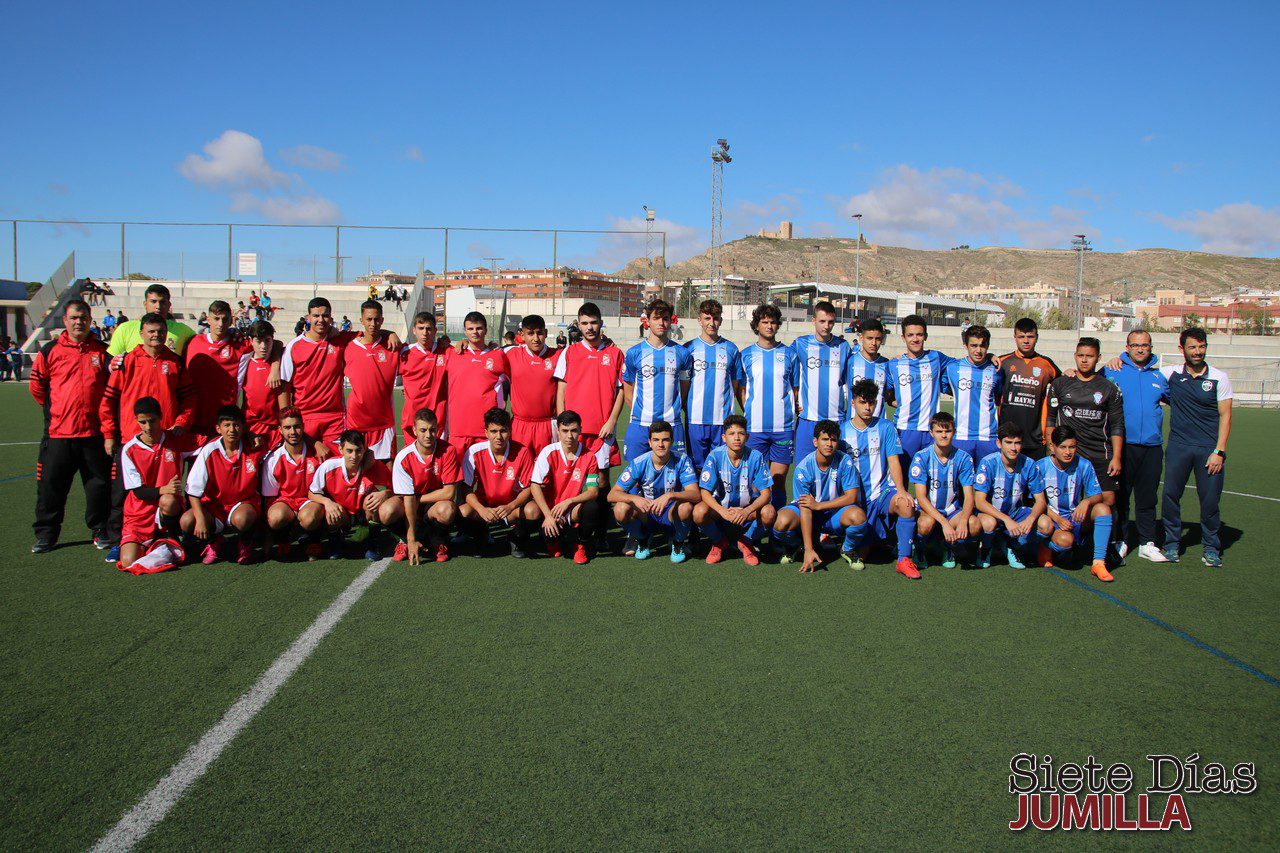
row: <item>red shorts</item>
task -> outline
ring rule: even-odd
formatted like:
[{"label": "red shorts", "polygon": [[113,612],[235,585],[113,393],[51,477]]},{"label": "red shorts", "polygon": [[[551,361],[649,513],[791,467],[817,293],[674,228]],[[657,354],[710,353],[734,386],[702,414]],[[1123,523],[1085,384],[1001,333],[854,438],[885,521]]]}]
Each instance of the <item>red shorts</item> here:
[{"label": "red shorts", "polygon": [[532,456],[536,458],[542,449],[556,440],[554,419],[530,419],[514,418],[511,430],[511,440],[521,445],[529,450]]},{"label": "red shorts", "polygon": [[248,423],[248,430],[251,436],[262,436],[264,439],[264,443],[257,446],[257,450],[270,450],[277,446],[281,441],[281,437],[277,423],[270,422]]},{"label": "red shorts", "polygon": [[611,438],[603,444],[597,434],[583,432],[580,437],[582,444],[589,449],[594,449],[599,468],[607,473],[608,469],[621,464],[622,460],[615,439]]},{"label": "red shorts", "polygon": [[459,459],[464,458],[468,449],[476,443],[487,442],[487,436],[483,435],[477,436],[449,436],[448,443],[453,446],[458,455]]},{"label": "red shorts", "polygon": [[155,504],[144,503],[136,508],[127,506],[122,526],[120,544],[131,544],[145,545],[153,539],[160,524],[159,506]]},{"label": "red shorts", "polygon": [[304,414],[304,429],[307,436],[314,440],[319,439],[336,454],[340,454],[339,439],[345,428],[345,412],[335,413],[314,413]]},{"label": "red shorts", "polygon": [[396,454],[396,431],[394,427],[389,427],[382,429],[363,432],[368,450],[372,452],[375,459],[389,462]]},{"label": "red shorts", "polygon": [[311,500],[305,495],[297,498],[292,497],[280,496],[270,499],[270,503],[268,509],[278,503],[283,504],[296,514],[300,508]]},{"label": "red shorts", "polygon": [[252,502],[244,501],[238,502],[229,507],[225,507],[220,503],[206,499],[201,499],[203,507],[214,522],[215,532],[221,532],[229,523],[229,517],[238,507]]}]

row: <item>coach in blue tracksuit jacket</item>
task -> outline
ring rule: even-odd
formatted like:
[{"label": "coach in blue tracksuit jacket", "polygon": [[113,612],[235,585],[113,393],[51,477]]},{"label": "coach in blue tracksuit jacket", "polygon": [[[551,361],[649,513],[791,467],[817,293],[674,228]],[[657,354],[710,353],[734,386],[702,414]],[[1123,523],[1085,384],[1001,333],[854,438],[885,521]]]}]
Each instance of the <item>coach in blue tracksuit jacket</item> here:
[{"label": "coach in blue tracksuit jacket", "polygon": [[1127,527],[1130,499],[1134,502],[1140,556],[1158,561],[1160,552],[1155,543],[1157,493],[1161,476],[1163,457],[1163,403],[1167,400],[1168,382],[1160,370],[1159,357],[1152,353],[1152,338],[1146,331],[1134,331],[1127,334],[1126,352],[1119,357],[1120,369],[1107,366],[1104,375],[1122,391],[1125,426],[1124,462],[1114,510],[1116,538],[1122,554],[1128,551]]}]

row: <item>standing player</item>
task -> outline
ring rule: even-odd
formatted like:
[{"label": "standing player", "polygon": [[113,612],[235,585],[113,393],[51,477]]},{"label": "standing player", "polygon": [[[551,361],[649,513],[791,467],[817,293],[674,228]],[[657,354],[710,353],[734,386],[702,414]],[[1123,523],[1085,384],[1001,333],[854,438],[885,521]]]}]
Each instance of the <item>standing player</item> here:
[{"label": "standing player", "polygon": [[424,408],[431,409],[440,425],[447,425],[447,364],[449,349],[447,342],[437,339],[437,322],[433,313],[423,311],[415,315],[413,322],[414,342],[404,347],[399,354],[399,371],[405,396],[401,420],[402,431],[406,448],[416,440],[414,418],[416,413]]},{"label": "standing player", "polygon": [[748,435],[746,417],[734,414],[724,420],[722,443],[710,451],[699,477],[701,501],[693,507],[692,520],[712,544],[706,559],[709,564],[719,563],[726,549],[730,548],[730,537],[725,530],[727,526],[746,564],[756,566],[760,561],[757,549],[764,532],[773,526],[776,514],[771,502],[773,480],[763,455],[747,446]]},{"label": "standing player", "polygon": [[309,301],[306,318],[310,326],[285,346],[281,368],[281,380],[290,383],[293,390],[293,403],[303,414],[305,432],[313,440],[326,446],[330,452],[337,453],[338,439],[344,430],[345,412],[343,388],[344,372],[343,348],[354,337],[353,333],[333,333],[332,309],[328,299],[317,297]]},{"label": "standing player", "polygon": [[487,343],[487,320],[481,312],[473,311],[464,316],[464,330],[465,338],[456,351],[450,351],[446,361],[448,394],[455,403],[449,408],[447,438],[460,459],[473,444],[486,440],[483,419],[485,412],[492,408],[505,408],[504,389],[510,375],[506,358],[501,348]]},{"label": "standing player", "polygon": [[250,329],[250,343],[253,349],[240,358],[237,379],[242,396],[247,428],[253,449],[259,451],[270,449],[279,443],[281,436],[279,427],[281,411],[292,407],[292,394],[289,384],[281,382],[277,387],[272,388],[272,373],[279,373],[279,359],[273,364],[271,359],[276,347],[273,327],[267,320],[257,320]]},{"label": "standing player", "polygon": [[626,353],[622,377],[627,406],[630,411],[630,422],[625,436],[623,452],[626,461],[630,462],[647,452],[650,426],[657,421],[667,422],[673,428],[674,452],[683,456],[687,447],[685,426],[681,420],[682,400],[688,398],[692,360],[689,350],[668,340],[668,334],[673,314],[672,306],[663,300],[653,300],[647,310],[649,323],[647,339],[631,347]]},{"label": "standing player", "polygon": [[1077,455],[1077,432],[1069,425],[1058,425],[1050,431],[1049,455],[1036,462],[1044,481],[1047,501],[1046,513],[1037,520],[1038,531],[1048,544],[1039,548],[1039,563],[1046,568],[1053,566],[1053,552],[1068,552],[1078,543],[1086,526],[1092,525],[1093,556],[1091,573],[1101,581],[1109,582],[1114,579],[1106,567],[1105,558],[1112,525],[1110,509],[1102,500],[1102,494],[1092,464]]},{"label": "standing player", "polygon": [[206,443],[216,435],[214,428],[214,416],[224,406],[237,404],[239,395],[238,378],[241,359],[252,351],[252,344],[233,332],[231,307],[225,300],[215,300],[207,308],[208,331],[195,336],[188,342],[185,353],[186,368],[193,384],[199,391],[195,398],[195,408],[193,416],[193,434],[198,445]]},{"label": "standing player", "polygon": [[559,557],[563,553],[562,540],[573,529],[577,541],[573,562],[582,566],[590,560],[586,545],[591,529],[599,522],[597,498],[598,488],[596,455],[581,443],[581,418],[571,410],[561,411],[556,419],[558,440],[542,449],[536,459],[531,477],[531,492],[538,511],[549,557]]},{"label": "standing player", "polygon": [[886,339],[886,333],[883,325],[879,320],[871,319],[861,324],[857,337],[857,346],[852,348],[846,370],[845,387],[850,390],[859,379],[871,379],[877,386],[879,391],[873,416],[882,418],[887,394],[892,392],[893,387],[889,381],[889,372],[890,360],[879,353]]},{"label": "standing player", "polygon": [[384,320],[381,302],[369,300],[362,304],[360,318],[361,333],[343,345],[344,376],[351,388],[346,401],[345,428],[361,431],[365,436],[366,446],[375,459],[386,462],[395,455],[396,439],[396,424],[392,398],[399,365],[398,346],[390,346],[382,329]]},{"label": "standing player", "polygon": [[161,428],[162,416],[159,402],[153,397],[143,397],[136,401],[133,408],[139,431],[124,447],[121,453],[122,479],[126,492],[121,540],[121,554],[117,566],[123,569],[132,566],[151,544],[158,532],[176,536],[183,511],[182,454],[168,443],[165,431]]},{"label": "standing player", "polygon": [[1022,317],[1014,325],[1015,351],[1000,358],[999,369],[1004,382],[999,409],[1000,424],[1011,422],[1018,424],[1023,434],[1023,453],[1036,461],[1045,457],[1045,405],[1049,384],[1061,374],[1053,361],[1037,353],[1038,327],[1034,320]]},{"label": "standing player", "polygon": [[766,304],[754,308],[750,326],[757,336],[756,342],[742,350],[739,356],[736,383],[740,403],[747,421],[747,447],[761,454],[768,464],[773,482],[770,501],[775,511],[786,504],[786,475],[795,455],[796,416],[799,406],[800,361],[794,349],[777,342],[776,335],[781,323],[781,312],[777,306]]},{"label": "standing player", "polygon": [[238,535],[237,564],[247,564],[253,561],[253,539],[258,521],[261,499],[259,466],[262,456],[252,453],[243,439],[246,434],[243,412],[236,406],[226,405],[215,414],[215,427],[219,438],[205,444],[195,455],[185,488],[191,506],[181,517],[181,529],[204,544],[201,561],[208,566],[219,559],[223,531],[231,527]]},{"label": "standing player", "polygon": [[[1036,533],[1038,520],[1046,510],[1045,486],[1041,470],[1035,461],[1021,453],[1022,430],[1016,423],[1008,422],[999,427],[999,451],[982,458],[975,477],[975,503],[982,529],[978,567],[985,568],[991,564],[993,543],[997,533],[1001,531],[1006,539],[1006,560],[1012,568],[1021,569],[1027,566],[1017,551],[1028,546]],[[1026,506],[1028,497],[1034,498],[1031,507]]]},{"label": "standing player", "polygon": [[628,534],[625,552],[642,561],[651,555],[651,535],[655,527],[669,531],[671,539],[670,562],[681,563],[687,558],[685,543],[692,517],[693,506],[701,500],[697,476],[688,456],[672,452],[674,430],[668,422],[657,420],[648,427],[650,451],[636,457],[630,462],[609,494],[609,500],[614,506],[614,517]]},{"label": "standing player", "polygon": [[536,520],[537,514],[530,488],[533,458],[527,448],[511,440],[512,418],[505,410],[495,408],[485,413],[487,441],[472,446],[462,461],[462,477],[468,488],[465,502],[458,507],[463,521],[477,524],[486,530],[491,524],[499,524],[509,528],[511,556],[524,559],[529,547],[529,523]]},{"label": "standing player", "polygon": [[969,455],[975,464],[997,450],[996,434],[998,427],[997,403],[1002,389],[1002,375],[989,356],[990,331],[982,325],[971,325],[961,333],[969,357],[961,360],[953,359],[945,366],[943,376],[943,390],[955,398],[955,449]]},{"label": "standing player", "polygon": [[[271,538],[267,545],[268,553],[274,543],[277,558],[283,560],[291,555],[294,524],[301,528],[300,515],[302,508],[309,500],[309,487],[322,460],[313,451],[304,433],[302,415],[296,408],[288,407],[280,412],[277,431],[281,437],[281,443],[266,454],[261,466],[261,487],[268,531]],[[320,555],[320,544],[310,540],[310,534],[318,530],[322,518],[317,514],[311,518],[313,527],[301,531],[306,542],[304,550],[309,560],[313,560]]]},{"label": "standing player", "polygon": [[[561,352],[546,346],[547,330],[545,321],[540,315],[528,315],[521,320],[522,345],[511,346],[504,349],[509,370],[512,420],[510,424],[510,440],[534,453],[555,440],[553,420],[556,413],[557,387],[555,372]],[[489,425],[486,421],[485,427],[488,434]]]},{"label": "standing player", "polygon": [[815,450],[804,457],[796,466],[792,483],[793,500],[777,513],[773,530],[774,537],[786,548],[782,562],[794,562],[798,538],[803,542],[803,563],[799,571],[807,574],[823,567],[817,548],[820,534],[849,535],[856,540],[865,530],[866,514],[856,503],[859,495],[860,483],[858,472],[851,458],[839,450],[840,428],[834,420],[822,420],[815,425],[812,440]]},{"label": "standing player", "polygon": [[732,413],[737,392],[736,380],[739,351],[735,344],[719,336],[723,310],[721,303],[715,300],[705,300],[698,307],[698,321],[702,331],[699,337],[685,346],[691,354],[691,381],[687,397],[688,453],[695,470],[701,468],[711,449],[723,441],[723,420]]},{"label": "standing player", "polygon": [[[159,315],[165,324],[165,334],[164,345],[177,354],[181,356],[190,339],[196,334],[191,328],[178,321],[171,319],[171,296],[167,286],[156,283],[148,286],[144,292],[143,318],[149,314]],[[108,354],[113,357],[121,356],[132,351],[142,343],[141,319],[118,323],[113,333],[108,346]]]},{"label": "standing player", "polygon": [[[367,528],[376,523],[388,527],[395,526],[405,518],[401,501],[395,500],[390,492],[391,476],[387,466],[367,452],[363,434],[356,430],[347,430],[339,436],[339,454],[326,460],[317,468],[310,485],[309,500],[298,513],[303,529],[318,529],[322,521],[330,533],[329,559],[340,559],[343,538],[352,531],[352,541],[361,541],[367,538],[370,543],[364,557],[372,562],[380,556],[376,534]],[[362,532],[355,533],[357,526]]]},{"label": "standing player", "polygon": [[921,541],[919,566],[927,566],[927,540],[936,528],[946,544],[941,565],[945,568],[954,568],[956,564],[955,549],[978,535],[982,526],[973,513],[974,464],[971,456],[954,446],[955,420],[948,412],[936,412],[931,419],[929,428],[935,444],[916,452],[911,461],[910,478],[920,510],[917,525],[918,535]]},{"label": "standing player", "polygon": [[936,350],[925,350],[925,343],[928,337],[927,322],[920,315],[911,315],[903,319],[901,326],[906,353],[890,362],[890,377],[895,389],[896,410],[895,421],[904,455],[908,462],[918,452],[934,443],[930,431],[931,419],[939,410],[944,372],[953,359]]},{"label": "standing player", "polygon": [[836,320],[835,307],[828,301],[820,301],[814,307],[814,334],[799,337],[790,346],[797,356],[799,378],[798,387],[799,412],[795,430],[795,452],[797,457],[803,457],[812,445],[816,424],[825,419],[839,423],[847,418],[845,386],[850,349],[848,342],[833,333]]},{"label": "standing player", "polygon": [[888,420],[872,414],[876,408],[879,391],[873,380],[864,379],[856,382],[852,389],[852,418],[842,427],[842,441],[858,472],[867,524],[865,532],[846,531],[842,556],[854,570],[863,570],[872,539],[888,543],[892,531],[896,539],[896,571],[912,580],[921,576],[911,556],[916,528],[915,506],[905,482],[901,448],[897,431]]},{"label": "standing player", "polygon": [[392,488],[401,499],[406,526],[405,541],[396,547],[392,560],[399,562],[408,559],[411,565],[419,564],[418,523],[426,523],[428,544],[435,562],[446,562],[449,558],[449,531],[458,516],[457,498],[458,484],[463,479],[460,461],[454,448],[439,437],[439,424],[432,410],[424,407],[414,415],[415,441],[399,452],[392,466]]}]

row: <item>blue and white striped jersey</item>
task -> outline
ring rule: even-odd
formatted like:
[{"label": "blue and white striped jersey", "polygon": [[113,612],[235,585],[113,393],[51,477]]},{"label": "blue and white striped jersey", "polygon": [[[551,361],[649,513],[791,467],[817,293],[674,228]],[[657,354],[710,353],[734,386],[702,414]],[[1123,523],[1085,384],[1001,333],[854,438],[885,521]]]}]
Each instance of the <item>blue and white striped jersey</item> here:
[{"label": "blue and white striped jersey", "polygon": [[882,416],[886,402],[885,396],[889,378],[889,370],[890,360],[878,353],[873,360],[869,360],[859,348],[853,348],[847,364],[845,382],[846,392],[850,393],[855,382],[863,378],[871,379],[880,390],[872,415],[876,417]]},{"label": "blue and white striped jersey", "polygon": [[662,348],[655,348],[645,340],[633,346],[625,353],[622,381],[635,384],[631,413],[631,422],[647,426],[658,420],[664,420],[675,425],[681,406],[680,381],[689,381],[693,359],[685,347],[668,341]]},{"label": "blue and white striped jersey", "polygon": [[800,383],[798,356],[791,347],[780,344],[768,349],[753,344],[740,351],[735,379],[746,386],[745,409],[744,413],[748,421],[748,431],[752,433],[772,433],[795,430],[795,409],[792,399],[792,389]]},{"label": "blue and white striped jersey", "polygon": [[926,493],[930,503],[944,515],[949,517],[959,511],[963,505],[963,486],[974,486],[975,477],[973,460],[969,454],[954,450],[946,460],[939,456],[934,445],[917,452],[912,459],[908,480],[912,484],[923,484],[927,486]]},{"label": "blue and white striped jersey", "polygon": [[699,481],[700,488],[712,493],[722,506],[733,508],[746,507],[759,496],[764,489],[771,488],[773,483],[768,464],[760,451],[745,447],[743,457],[735,467],[729,456],[727,447],[721,445],[712,449],[705,460]]},{"label": "blue and white striped jersey", "polygon": [[740,351],[732,342],[722,338],[714,343],[708,343],[700,337],[686,345],[692,359],[692,376],[688,404],[688,424],[713,425],[722,425],[725,418],[734,411],[733,383]]},{"label": "blue and white striped jersey", "polygon": [[897,431],[889,421],[883,418],[872,418],[864,429],[858,429],[852,419],[842,425],[842,440],[845,450],[854,462],[859,474],[864,500],[868,503],[879,499],[881,495],[895,487],[890,477],[888,460],[890,456],[900,456],[903,452]]},{"label": "blue and white striped jersey", "polygon": [[1049,508],[1063,518],[1069,517],[1075,508],[1082,500],[1100,494],[1101,490],[1093,465],[1078,455],[1067,468],[1063,469],[1058,467],[1051,454],[1036,462],[1044,482],[1044,488]]},{"label": "blue and white striped jersey", "polygon": [[638,494],[650,501],[667,492],[680,491],[697,482],[697,477],[688,456],[672,452],[669,457],[666,464],[659,468],[655,467],[652,450],[639,456],[629,463],[618,479],[618,485],[629,494]]},{"label": "blue and white striped jersey", "polygon": [[792,479],[792,501],[805,494],[812,495],[817,501],[824,502],[834,500],[848,490],[861,488],[858,472],[851,458],[838,449],[826,471],[821,470],[818,464],[816,451],[809,453],[794,469]]},{"label": "blue and white striped jersey", "polygon": [[1002,378],[999,370],[989,359],[981,365],[974,365],[968,358],[953,360],[943,369],[943,390],[955,398],[956,440],[995,441],[998,428],[997,405],[1002,389]]},{"label": "blue and white striped jersey", "polygon": [[1044,477],[1035,461],[1020,453],[1012,471],[1007,469],[999,451],[985,456],[979,463],[975,477],[975,489],[988,495],[989,502],[1004,515],[1011,515],[1014,509],[1021,506],[1026,498],[1045,491]]},{"label": "blue and white striped jersey", "polygon": [[820,342],[815,335],[804,335],[790,344],[799,361],[799,397],[802,410],[801,417],[813,421],[828,419],[838,422],[846,418],[847,394],[844,387],[846,368],[851,350],[847,341],[834,335],[827,343]]},{"label": "blue and white striped jersey", "polygon": [[929,420],[939,409],[943,373],[945,368],[953,359],[938,351],[926,350],[917,358],[903,355],[890,361],[890,377],[894,385],[897,408],[895,424],[899,430],[915,430],[929,432]]}]

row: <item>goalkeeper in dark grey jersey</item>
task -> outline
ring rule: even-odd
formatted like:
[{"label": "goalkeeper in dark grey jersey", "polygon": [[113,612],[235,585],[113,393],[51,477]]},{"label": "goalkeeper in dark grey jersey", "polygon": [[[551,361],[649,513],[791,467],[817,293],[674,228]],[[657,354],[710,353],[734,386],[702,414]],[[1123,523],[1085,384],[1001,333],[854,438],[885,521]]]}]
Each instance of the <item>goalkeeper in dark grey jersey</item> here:
[{"label": "goalkeeper in dark grey jersey", "polygon": [[1048,391],[1047,429],[1062,424],[1073,427],[1078,437],[1078,454],[1093,464],[1107,506],[1113,506],[1122,464],[1125,430],[1121,390],[1097,369],[1100,346],[1097,338],[1081,337],[1075,351],[1075,376],[1063,375],[1053,380]]}]

